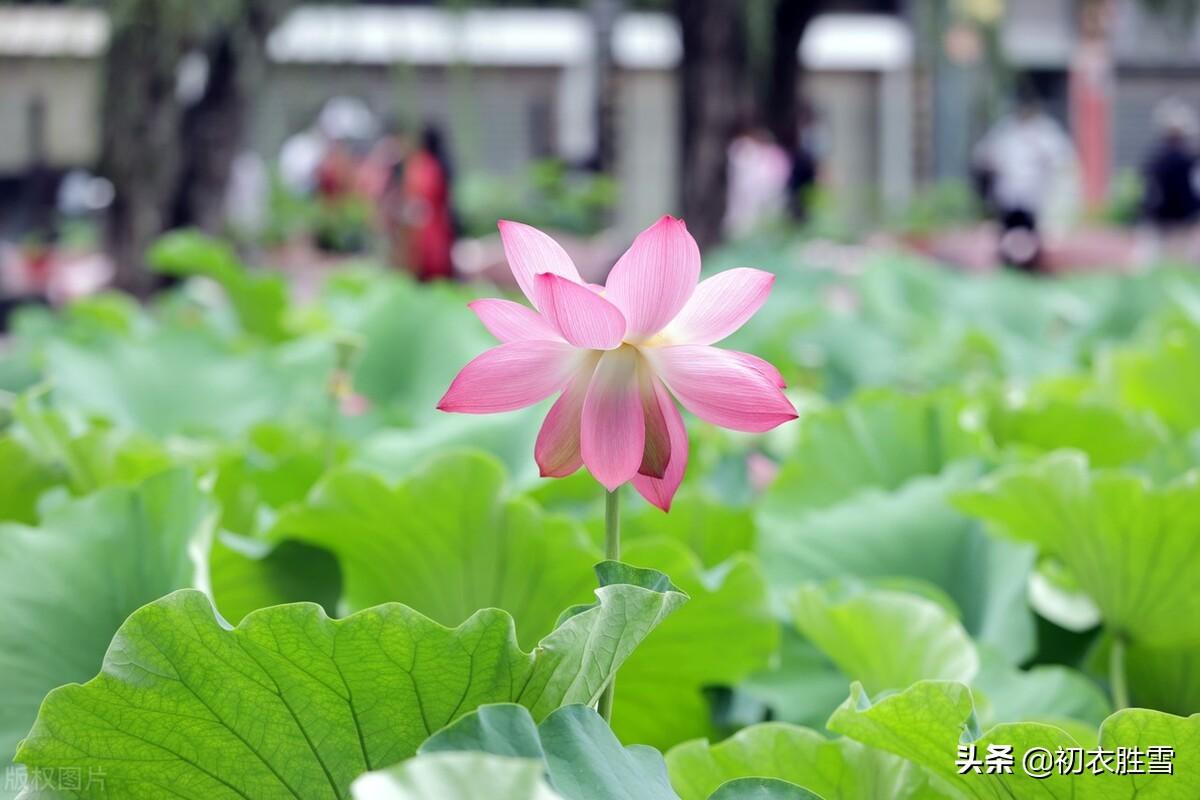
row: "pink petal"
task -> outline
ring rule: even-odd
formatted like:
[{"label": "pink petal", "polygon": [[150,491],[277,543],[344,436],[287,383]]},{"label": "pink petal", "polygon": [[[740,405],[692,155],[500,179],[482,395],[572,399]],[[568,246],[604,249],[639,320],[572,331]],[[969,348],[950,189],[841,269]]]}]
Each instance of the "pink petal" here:
[{"label": "pink petal", "polygon": [[527,306],[507,300],[494,298],[487,298],[473,301],[467,304],[476,314],[490,333],[502,342],[536,340],[546,340],[561,341],[561,337],[551,324],[535,311]]},{"label": "pink petal", "polygon": [[582,408],[599,355],[592,355],[567,386],[563,393],[550,410],[539,432],[535,446],[535,458],[543,477],[565,477],[576,472],[583,463],[580,447]]},{"label": "pink petal", "polygon": [[671,444],[669,425],[652,382],[653,378],[649,369],[645,369],[646,377],[639,383],[645,429],[645,441],[642,459],[638,470],[639,474],[653,478],[663,478],[670,464]]},{"label": "pink petal", "polygon": [[589,387],[582,411],[581,450],[583,460],[594,477],[610,491],[634,477],[642,461],[645,441],[645,428],[640,391],[637,378],[638,352],[628,346],[606,352],[601,357]]},{"label": "pink petal", "polygon": [[725,351],[737,357],[749,366],[757,370],[770,380],[780,389],[786,388],[787,384],[782,375],[776,367],[769,362],[757,356],[747,353],[736,351]]},{"label": "pink petal", "polygon": [[694,293],[680,312],[670,323],[668,330],[673,341],[691,344],[712,344],[725,338],[737,330],[754,315],[765,302],[775,279],[775,274],[752,268],[736,268],[718,274],[699,283]]},{"label": "pink petal", "polygon": [[700,345],[679,345],[648,349],[646,355],[670,390],[688,410],[705,420],[722,427],[749,432],[763,432],[795,418],[797,414],[774,380],[763,373],[746,354]]},{"label": "pink petal", "polygon": [[551,325],[558,330],[567,341],[581,348],[609,350],[619,346],[625,333],[625,320],[618,308],[582,284],[572,282],[560,276],[551,274],[542,274],[537,276],[534,287],[537,298],[537,304]]},{"label": "pink petal", "polygon": [[437,406],[442,411],[482,414],[514,410],[531,405],[561,390],[580,366],[581,353],[565,342],[541,341],[523,341],[502,344],[485,352],[467,364],[458,374]]},{"label": "pink petal", "polygon": [[529,225],[501,219],[498,226],[504,251],[515,279],[527,298],[539,309],[534,287],[536,275],[545,273],[556,274],[576,283],[582,282],[574,263],[560,245],[547,235]]},{"label": "pink petal", "polygon": [[686,428],[676,405],[660,381],[653,379],[652,384],[662,415],[666,422],[669,435],[671,451],[667,467],[661,479],[641,474],[636,475],[633,480],[634,487],[646,500],[664,511],[669,511],[672,500],[685,474],[688,458],[688,440]]},{"label": "pink petal", "polygon": [[700,254],[697,244],[682,221],[665,215],[657,223],[641,233],[612,269],[606,283],[606,296],[623,312],[628,324],[628,334],[645,339],[658,332],[678,314],[695,290],[700,271]]}]

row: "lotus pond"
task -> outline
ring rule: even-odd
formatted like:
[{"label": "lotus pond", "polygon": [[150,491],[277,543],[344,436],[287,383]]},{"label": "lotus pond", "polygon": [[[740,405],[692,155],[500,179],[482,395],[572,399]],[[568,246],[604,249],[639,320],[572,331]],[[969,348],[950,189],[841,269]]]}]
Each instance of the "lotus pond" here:
[{"label": "lotus pond", "polygon": [[[1200,798],[1200,291],[1200,274],[1174,271],[1045,279],[955,274],[901,255],[875,257],[854,268],[813,268],[793,242],[771,239],[705,254],[704,273],[750,264],[778,274],[769,302],[725,346],[761,356],[780,370],[800,418],[761,434],[729,432],[685,415],[692,445],[686,475],[668,514],[624,491],[620,561],[604,559],[605,493],[585,469],[563,479],[540,478],[532,447],[551,401],[498,416],[448,416],[435,408],[460,367],[495,343],[466,304],[495,292],[484,287],[422,286],[365,265],[331,273],[315,297],[297,303],[280,276],[243,267],[223,245],[182,232],[160,241],[152,261],[182,281],[148,306],[102,294],[59,310],[21,308],[0,361],[0,750],[6,768],[2,797],[119,799],[592,800],[1035,798]],[[594,709],[608,685],[616,685],[610,725]],[[1045,751],[1046,770],[1027,758]]]}]

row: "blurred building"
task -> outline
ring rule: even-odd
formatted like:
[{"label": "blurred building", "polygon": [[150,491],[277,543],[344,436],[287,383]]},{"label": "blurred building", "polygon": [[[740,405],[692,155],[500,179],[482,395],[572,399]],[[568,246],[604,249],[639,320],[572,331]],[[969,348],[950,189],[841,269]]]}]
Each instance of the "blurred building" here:
[{"label": "blurred building", "polygon": [[[330,4],[301,6],[270,36],[268,86],[257,107],[250,144],[271,157],[288,135],[309,126],[328,97],[359,96],[381,115],[411,125],[434,121],[449,133],[460,168],[513,174],[538,157],[555,156],[577,164],[594,155],[597,107],[592,19],[582,11],[537,9],[445,9]],[[846,219],[860,224],[904,205],[918,183],[966,176],[971,146],[1005,101],[995,89],[995,64],[980,56],[987,42],[955,20],[952,0],[908,0],[908,14],[825,14],[810,22],[797,54],[805,68],[805,91],[815,109],[824,175]],[[1080,72],[1079,0],[1009,0],[974,4],[1005,11],[997,26],[1003,68],[1032,76],[1053,114],[1076,129],[1104,129],[1091,142],[1099,150],[1097,171],[1108,174],[1137,164],[1148,144],[1150,109],[1164,97],[1177,96],[1200,107],[1200,22],[1153,17],[1135,0],[1116,0],[1105,46],[1104,103],[1090,108],[1085,123],[1073,103],[1072,81]],[[77,6],[0,6],[0,184],[23,176],[37,159],[54,168],[92,165],[99,147],[99,75],[109,27],[103,11]],[[678,25],[668,14],[619,15],[611,31],[614,66],[613,170],[624,187],[618,226],[631,231],[662,210],[677,208],[679,119],[676,70],[682,52]]]}]

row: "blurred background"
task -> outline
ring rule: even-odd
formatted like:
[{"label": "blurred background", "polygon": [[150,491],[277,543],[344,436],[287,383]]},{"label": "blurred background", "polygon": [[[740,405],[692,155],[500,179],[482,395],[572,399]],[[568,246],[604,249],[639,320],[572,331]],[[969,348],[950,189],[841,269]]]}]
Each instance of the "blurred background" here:
[{"label": "blurred background", "polygon": [[512,217],[549,230],[566,241],[584,274],[599,279],[634,234],[663,213],[681,214],[703,246],[769,232],[824,248],[907,248],[971,271],[1006,264],[1033,271],[1136,267],[1160,261],[1196,262],[1196,108],[1200,106],[1200,16],[1191,0],[572,0],[311,3],[294,0],[124,0],[0,3],[0,294],[8,307],[29,299],[64,300],[111,285],[144,297],[164,279],[144,265],[147,247],[165,231],[186,226],[232,239],[248,260],[292,274],[300,291],[341,262],[369,257],[425,279],[506,279],[494,222]]}]

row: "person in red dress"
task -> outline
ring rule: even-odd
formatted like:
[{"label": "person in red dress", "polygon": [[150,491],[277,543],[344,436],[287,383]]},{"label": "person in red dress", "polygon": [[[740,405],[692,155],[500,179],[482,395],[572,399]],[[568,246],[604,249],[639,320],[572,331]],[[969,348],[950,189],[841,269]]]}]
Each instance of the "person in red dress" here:
[{"label": "person in red dress", "polygon": [[422,134],[421,144],[406,160],[403,179],[408,267],[420,281],[451,278],[453,273],[451,255],[454,238],[454,220],[451,203],[451,184],[453,176],[445,152],[440,131],[433,127],[427,127]]}]

